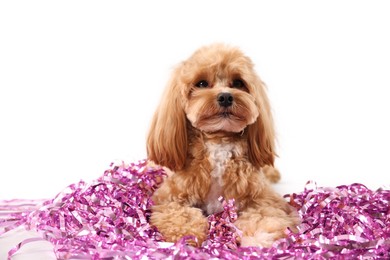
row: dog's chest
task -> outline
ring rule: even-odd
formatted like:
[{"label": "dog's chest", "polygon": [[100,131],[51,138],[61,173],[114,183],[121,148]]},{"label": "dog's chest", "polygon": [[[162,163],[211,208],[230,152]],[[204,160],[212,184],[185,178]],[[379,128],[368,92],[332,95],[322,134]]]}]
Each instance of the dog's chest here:
[{"label": "dog's chest", "polygon": [[206,143],[208,154],[208,159],[210,163],[212,171],[210,173],[211,183],[208,195],[207,195],[203,209],[208,215],[222,211],[223,209],[222,205],[218,199],[219,197],[223,195],[223,177],[226,171],[226,167],[229,161],[233,158],[242,153],[240,147],[235,144],[229,143],[222,144],[210,143]]}]

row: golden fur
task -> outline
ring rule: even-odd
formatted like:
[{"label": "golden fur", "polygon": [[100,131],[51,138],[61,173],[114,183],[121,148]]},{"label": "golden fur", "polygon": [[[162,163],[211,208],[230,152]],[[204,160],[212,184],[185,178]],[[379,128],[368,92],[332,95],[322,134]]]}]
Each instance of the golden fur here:
[{"label": "golden fur", "polygon": [[287,227],[294,229],[298,222],[296,214],[282,198],[271,189],[268,179],[275,183],[280,179],[279,173],[273,167],[275,155],[275,136],[269,101],[263,83],[254,71],[252,61],[236,48],[221,44],[215,44],[198,49],[190,58],[183,62],[175,69],[153,119],[147,141],[148,158],[155,163],[167,167],[168,176],[152,197],[154,202],[151,223],[156,226],[166,240],[174,242],[186,235],[196,236],[198,246],[206,239],[208,226],[206,215],[222,211],[218,198],[222,196],[226,199],[235,199],[239,215],[235,225],[243,232],[242,245],[251,245],[270,246],[275,240],[284,236],[284,232]]}]

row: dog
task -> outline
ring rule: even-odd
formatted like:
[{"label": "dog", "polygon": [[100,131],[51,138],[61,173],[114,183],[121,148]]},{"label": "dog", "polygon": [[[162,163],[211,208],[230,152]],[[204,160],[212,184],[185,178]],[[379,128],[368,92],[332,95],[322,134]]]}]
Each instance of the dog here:
[{"label": "dog", "polygon": [[224,210],[219,197],[229,200],[234,198],[239,218],[233,223],[243,233],[238,243],[242,246],[253,246],[270,247],[274,241],[285,236],[285,231],[288,227],[293,231],[299,222],[296,212],[282,197],[273,190],[269,180],[278,181],[279,173],[273,167],[275,156],[275,135],[269,100],[266,94],[265,85],[255,72],[253,63],[239,48],[219,43],[202,47],[175,68],[153,118],[147,138],[147,154],[148,160],[165,168],[168,175],[152,197],[153,205],[150,223],[157,228],[166,241],[175,242],[188,235],[197,238],[192,242],[199,247],[207,237],[208,225],[207,216]]}]

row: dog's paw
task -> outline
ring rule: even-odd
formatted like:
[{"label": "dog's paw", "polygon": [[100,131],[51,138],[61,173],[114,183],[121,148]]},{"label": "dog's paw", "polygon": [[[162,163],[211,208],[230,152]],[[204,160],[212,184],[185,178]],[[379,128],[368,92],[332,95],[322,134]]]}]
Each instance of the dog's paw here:
[{"label": "dog's paw", "polygon": [[151,224],[157,227],[158,230],[162,235],[165,241],[170,242],[176,242],[185,237],[190,237],[192,236],[196,238],[195,240],[190,239],[186,239],[186,243],[196,246],[200,246],[207,236],[208,223],[207,218],[204,217],[200,209],[181,205],[175,203],[171,203],[167,205],[162,205],[154,208],[151,218]]},{"label": "dog's paw", "polygon": [[257,231],[253,236],[243,236],[241,239],[241,246],[244,247],[254,246],[261,247],[271,247],[274,242],[278,239],[280,238],[280,234],[276,233],[270,233],[261,231]]}]

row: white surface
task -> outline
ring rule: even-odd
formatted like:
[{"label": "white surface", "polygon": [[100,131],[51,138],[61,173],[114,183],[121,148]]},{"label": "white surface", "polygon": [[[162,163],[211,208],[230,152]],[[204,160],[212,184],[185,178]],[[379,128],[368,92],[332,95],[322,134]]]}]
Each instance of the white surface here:
[{"label": "white surface", "polygon": [[[173,66],[202,45],[218,41],[240,46],[253,60],[261,77],[268,84],[279,140],[277,165],[284,177],[278,187],[282,193],[301,191],[307,180],[315,180],[321,186],[333,186],[361,182],[372,188],[389,184],[390,110],[390,36],[390,12],[387,1],[329,1],[325,2],[301,1],[167,1],[118,1],[114,2],[92,1],[1,1],[0,6],[0,141],[0,199],[29,198],[52,198],[66,186],[82,179],[88,181],[99,177],[113,160],[134,161],[145,157],[144,141],[150,120]],[[0,237],[0,259],[4,259],[6,248],[18,239]]]},{"label": "white surface", "polygon": [[[53,251],[53,247],[51,243],[47,241],[36,241],[27,243],[18,250],[11,259],[16,260],[20,260],[24,259],[29,260],[35,259],[39,260],[43,260],[56,259],[55,255]],[[39,234],[33,231],[28,231],[21,227],[20,227],[6,233],[0,237],[0,259],[7,259],[8,251],[21,242],[27,239],[40,237]]]}]

